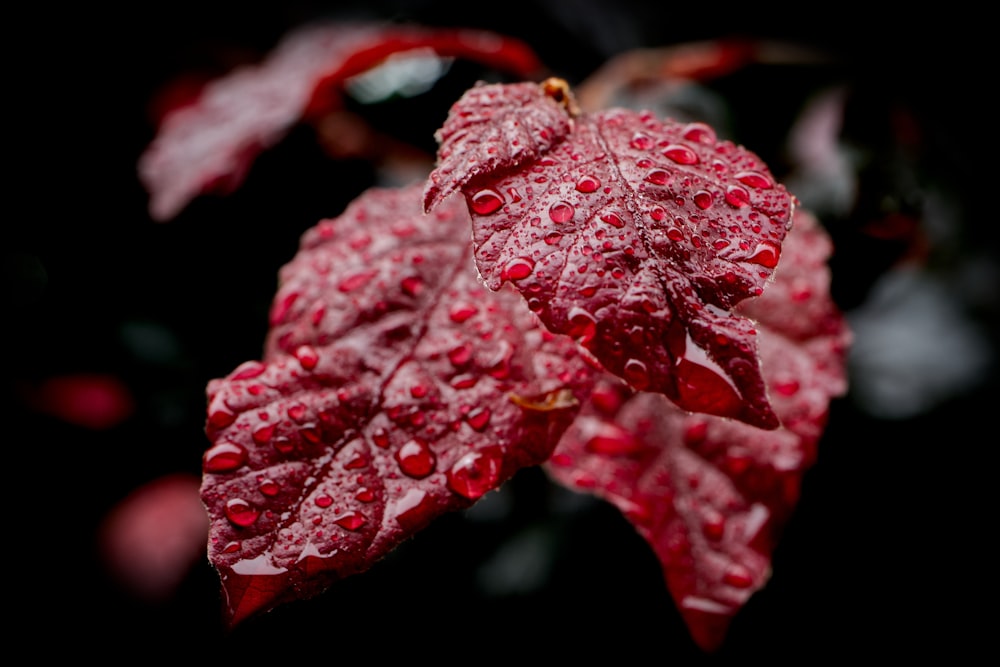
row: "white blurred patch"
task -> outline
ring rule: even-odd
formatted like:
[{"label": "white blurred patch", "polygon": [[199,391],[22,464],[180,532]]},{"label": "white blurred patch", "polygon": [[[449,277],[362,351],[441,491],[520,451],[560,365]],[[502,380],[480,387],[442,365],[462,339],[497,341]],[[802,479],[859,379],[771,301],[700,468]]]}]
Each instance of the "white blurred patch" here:
[{"label": "white blurred patch", "polygon": [[477,585],[488,596],[500,596],[526,594],[539,589],[548,579],[554,564],[555,552],[554,538],[551,531],[539,526],[524,531],[506,542],[477,572]]},{"label": "white blurred patch", "polygon": [[846,315],[855,336],[848,361],[852,395],[862,409],[879,418],[906,419],[930,410],[945,400],[972,390],[985,378],[994,359],[991,345],[982,330],[966,313],[959,292],[914,266],[899,268],[884,275],[863,306]]},{"label": "white blurred patch", "polygon": [[432,49],[416,49],[409,51],[390,55],[382,64],[356,76],[348,78],[345,82],[345,88],[349,95],[364,104],[376,103],[394,96],[411,97],[427,91],[448,71],[453,59],[437,56]]}]

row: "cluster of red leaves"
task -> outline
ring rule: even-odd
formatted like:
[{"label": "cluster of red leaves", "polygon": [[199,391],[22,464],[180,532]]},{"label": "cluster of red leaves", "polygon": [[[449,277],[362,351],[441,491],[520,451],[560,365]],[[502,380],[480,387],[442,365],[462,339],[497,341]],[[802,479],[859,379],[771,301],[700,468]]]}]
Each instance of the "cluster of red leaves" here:
[{"label": "cluster of red leaves", "polygon": [[[441,514],[469,507],[525,466],[543,465],[555,482],[615,503],[654,550],[694,639],[708,651],[720,646],[732,616],[768,578],[772,550],[797,500],[802,474],[813,461],[832,398],[845,392],[844,360],[851,336],[829,293],[829,238],[753,153],[717,137],[710,127],[622,109],[581,113],[564,82],[477,85],[456,102],[438,134],[438,164],[423,184],[365,191],[338,217],[322,221],[303,236],[298,254],[282,269],[263,356],[210,383],[201,493],[210,518],[208,556],[221,575],[229,623],[323,591],[338,579],[363,571]],[[523,47],[510,40],[398,28],[335,29],[304,30],[259,69],[242,71],[211,86],[198,103],[172,115],[141,163],[154,217],[167,220],[192,197],[224,181],[235,186],[256,151],[274,142],[290,123],[306,116],[348,76],[375,65],[392,53],[425,46],[444,54],[485,58],[526,80],[541,68]]]}]

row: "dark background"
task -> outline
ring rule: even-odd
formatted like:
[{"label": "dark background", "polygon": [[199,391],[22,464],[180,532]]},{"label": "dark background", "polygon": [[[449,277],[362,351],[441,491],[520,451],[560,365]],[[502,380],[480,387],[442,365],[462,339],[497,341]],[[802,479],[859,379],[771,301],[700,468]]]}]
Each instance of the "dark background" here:
[{"label": "dark background", "polygon": [[[538,655],[573,658],[617,652],[618,662],[646,659],[665,664],[867,656],[962,655],[991,630],[971,601],[992,598],[996,560],[988,545],[996,519],[983,517],[996,435],[991,419],[998,395],[992,356],[997,335],[995,169],[988,168],[996,124],[985,91],[992,77],[980,17],[952,6],[947,13],[882,15],[818,5],[738,11],[629,2],[506,2],[482,8],[438,2],[376,3],[175,3],[129,8],[42,9],[15,15],[8,23],[9,180],[4,258],[7,440],[13,453],[6,559],[25,613],[15,616],[15,635],[40,630],[46,638],[28,643],[37,651],[68,649],[92,657],[280,658],[286,661],[417,658],[470,664]],[[842,139],[858,156],[859,197],[848,210],[821,218],[836,241],[833,296],[849,315],[863,311],[881,279],[905,263],[943,283],[961,327],[973,327],[989,351],[962,380],[950,383],[922,408],[891,414],[862,390],[883,368],[860,356],[851,363],[858,384],[833,406],[817,464],[807,474],[801,502],[773,559],[774,576],[735,619],[724,648],[706,657],[692,644],[664,587],[655,556],[614,509],[555,490],[538,470],[525,470],[505,487],[499,515],[444,517],[369,572],[342,582],[321,598],[286,606],[227,635],[220,629],[218,579],[206,561],[198,564],[171,598],[153,603],[134,596],[107,571],[93,542],[100,520],[131,491],[166,474],[200,472],[205,383],[260,355],[278,269],[294,255],[300,234],[322,217],[335,216],[377,176],[364,162],[330,160],[304,125],[258,159],[243,186],[231,196],[199,198],[169,224],[151,221],[135,164],[155,133],[152,105],[165,85],[187,72],[210,77],[264,56],[288,29],[323,16],[407,20],[425,25],[479,27],[526,40],[550,68],[574,85],[614,54],[637,48],[736,36],[797,43],[830,55],[824,65],[755,66],[712,83],[710,92],[726,104],[732,137],[761,155],[779,176],[789,166],[782,147],[789,128],[810,96],[830,85],[846,85],[852,94]],[[114,374],[129,386],[135,411],[109,430],[86,429],[39,411],[24,398],[48,377],[91,372]],[[433,134],[453,101],[484,72],[457,64],[432,92],[398,106],[365,110],[380,129],[433,150]],[[541,543],[553,569],[525,590],[501,593],[479,584],[480,574],[507,546]],[[967,347],[937,311],[927,310],[943,364]],[[864,331],[880,331],[868,317]]]}]

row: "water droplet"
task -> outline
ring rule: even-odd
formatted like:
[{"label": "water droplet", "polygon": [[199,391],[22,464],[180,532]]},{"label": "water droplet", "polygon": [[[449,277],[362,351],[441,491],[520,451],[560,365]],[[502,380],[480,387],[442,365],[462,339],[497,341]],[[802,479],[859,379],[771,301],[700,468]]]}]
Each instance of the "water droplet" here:
[{"label": "water droplet", "polygon": [[353,470],[365,468],[368,464],[368,459],[364,454],[360,453],[343,464],[344,469]]},{"label": "water droplet", "polygon": [[221,473],[230,472],[239,468],[246,463],[248,454],[244,447],[235,443],[225,441],[217,444],[206,451],[203,456],[203,471],[211,473]]},{"label": "water droplet", "polygon": [[672,241],[677,242],[683,240],[684,236],[682,231],[676,227],[672,227],[667,230],[666,234],[668,238]]},{"label": "water droplet", "polygon": [[708,422],[702,419],[698,419],[689,422],[685,427],[683,435],[684,443],[688,446],[695,446],[705,441],[708,431]]},{"label": "water droplet", "polygon": [[361,502],[368,503],[373,502],[376,497],[374,491],[366,487],[362,487],[358,489],[355,495],[355,499]]},{"label": "water droplet", "polygon": [[259,489],[262,494],[269,497],[274,497],[279,493],[280,487],[278,483],[269,478],[264,478],[259,481]]},{"label": "water droplet", "polygon": [[653,220],[659,222],[666,218],[666,212],[661,206],[656,206],[650,211],[650,215]]},{"label": "water droplet", "polygon": [[662,169],[653,169],[647,173],[645,180],[657,185],[663,185],[667,183],[669,179],[669,175],[667,171]]},{"label": "water droplet", "polygon": [[358,273],[345,277],[338,285],[338,290],[345,293],[358,289],[367,283],[376,275],[376,271],[367,271]]},{"label": "water droplet", "polygon": [[280,436],[272,439],[272,444],[279,453],[286,455],[292,453],[295,447],[294,443],[286,436]]},{"label": "water droplet", "polygon": [[625,364],[623,370],[624,379],[637,390],[643,390],[649,385],[649,376],[646,364],[640,360],[636,359],[630,359]]},{"label": "water droplet", "polygon": [[700,209],[705,210],[709,209],[712,205],[713,201],[713,196],[708,192],[703,190],[696,193],[693,197],[694,202]]},{"label": "water droplet", "polygon": [[308,345],[302,345],[296,349],[295,356],[301,366],[304,370],[311,371],[317,366],[319,358],[317,351],[312,347]]},{"label": "water droplet", "polygon": [[763,189],[769,189],[773,187],[773,184],[769,178],[763,174],[755,171],[744,171],[735,174],[735,178],[744,184],[754,188]]},{"label": "water droplet", "polygon": [[749,205],[750,201],[749,192],[744,188],[737,186],[728,186],[725,196],[726,201],[731,205],[738,208]]},{"label": "water droplet", "polygon": [[727,569],[723,576],[723,581],[727,584],[734,587],[743,589],[748,588],[753,584],[753,578],[749,570],[745,567],[736,563],[732,563]]},{"label": "water droplet", "polygon": [[617,228],[623,228],[625,225],[625,223],[619,215],[613,212],[610,212],[600,217],[602,221]]},{"label": "water droplet", "polygon": [[601,184],[599,180],[592,176],[588,175],[583,175],[577,182],[575,186],[576,190],[583,193],[591,193],[597,190]]},{"label": "water droplet", "polygon": [[776,243],[766,240],[759,243],[752,254],[744,261],[770,268],[775,268],[778,263],[780,255],[780,248]]},{"label": "water droplet", "polygon": [[461,324],[479,312],[476,306],[468,304],[456,304],[449,310],[449,319],[453,322]]},{"label": "water droplet", "polygon": [[396,453],[395,457],[401,469],[406,475],[418,479],[426,477],[433,472],[436,464],[436,457],[424,441],[417,439],[412,439],[401,447]]},{"label": "water droplet", "polygon": [[729,246],[730,241],[726,239],[719,239],[713,242],[713,247],[717,250],[722,250]]},{"label": "water droplet", "polygon": [[473,351],[471,346],[467,344],[460,344],[448,352],[447,355],[451,363],[455,366],[461,366],[469,362],[472,356]]},{"label": "water droplet", "polygon": [[797,393],[800,388],[800,383],[795,378],[788,378],[790,379],[779,380],[772,383],[771,388],[780,395],[787,396],[791,396]]},{"label": "water droplet", "polygon": [[426,525],[433,518],[435,504],[433,498],[424,491],[417,488],[410,488],[386,513],[389,517],[394,514],[399,525],[406,530],[414,530]]},{"label": "water droplet", "polygon": [[663,151],[663,155],[676,163],[680,164],[689,165],[698,163],[699,159],[696,153],[690,148],[681,144],[669,144]]},{"label": "water droplet", "polygon": [[255,361],[249,361],[240,365],[230,377],[232,381],[256,378],[262,374],[267,368],[265,364]]},{"label": "water droplet", "polygon": [[470,452],[461,457],[448,471],[446,475],[448,487],[454,492],[469,499],[476,500],[495,487],[499,478],[502,468],[503,453],[500,447],[492,446],[479,451]]},{"label": "water droplet", "polygon": [[472,374],[462,374],[454,377],[450,382],[451,386],[456,389],[467,389],[473,387],[478,382],[478,377]]},{"label": "water droplet", "polygon": [[638,150],[648,150],[654,146],[654,139],[650,136],[641,132],[636,132],[631,139],[630,144],[632,147]]},{"label": "water droplet", "polygon": [[270,441],[274,434],[276,426],[275,424],[263,424],[254,430],[251,437],[256,444],[263,445]]},{"label": "water droplet", "polygon": [[696,143],[707,144],[711,144],[716,142],[717,138],[715,131],[709,126],[700,122],[693,122],[684,127],[681,135],[688,140]]},{"label": "water droplet", "polygon": [[358,530],[367,523],[366,518],[360,513],[353,511],[349,511],[342,516],[334,520],[336,524],[347,530],[354,531]]},{"label": "water droplet", "polygon": [[236,420],[236,415],[228,410],[220,409],[215,409],[209,414],[208,421],[210,426],[217,429],[225,428],[232,424]]},{"label": "water droplet", "polygon": [[377,446],[384,449],[388,447],[389,441],[389,437],[387,431],[383,428],[379,427],[373,431],[372,436],[373,443]]},{"label": "water droplet", "polygon": [[495,212],[503,205],[505,201],[502,195],[495,190],[487,188],[479,191],[469,198],[469,205],[473,212],[480,215],[487,215]]},{"label": "water droplet", "polygon": [[400,285],[403,292],[411,296],[416,297],[424,289],[424,282],[422,278],[418,276],[410,276],[402,279]]},{"label": "water droplet", "polygon": [[721,514],[712,511],[705,519],[702,526],[702,531],[705,536],[712,540],[721,540],[725,531],[726,521],[725,517]]},{"label": "water droplet", "polygon": [[502,280],[521,280],[530,275],[534,267],[534,263],[531,259],[524,257],[517,257],[508,262],[501,272],[501,276]]},{"label": "water droplet", "polygon": [[309,423],[302,426],[299,431],[303,439],[313,444],[318,444],[321,439],[321,434],[316,424],[312,423]]},{"label": "water droplet", "polygon": [[596,334],[597,323],[595,317],[588,311],[575,305],[568,313],[567,317],[569,325],[567,334],[573,338],[577,339],[580,343],[585,344],[593,339]]},{"label": "water droplet", "polygon": [[562,238],[562,234],[558,232],[553,231],[546,235],[544,240],[547,245],[558,245]]},{"label": "water droplet", "polygon": [[325,508],[330,507],[333,503],[333,498],[329,495],[325,493],[320,493],[314,498],[314,502],[317,506],[321,508]]},{"label": "water droplet", "polygon": [[255,523],[261,513],[247,501],[241,498],[233,498],[228,501],[224,509],[224,513],[230,522],[239,527],[248,527]]},{"label": "water droplet", "polygon": [[575,210],[573,206],[567,202],[563,201],[560,201],[553,204],[549,209],[549,216],[555,223],[563,223],[569,221],[573,217]]},{"label": "water droplet", "polygon": [[477,407],[470,411],[465,418],[468,424],[477,431],[481,432],[485,429],[489,422],[491,417],[491,412],[489,408],[485,407]]},{"label": "water droplet", "polygon": [[223,547],[222,552],[227,554],[239,552],[241,548],[241,543],[238,541],[232,541],[228,543]]},{"label": "water droplet", "polygon": [[641,448],[641,443],[636,436],[613,423],[603,423],[596,433],[588,440],[585,446],[590,451],[597,454],[608,456],[627,456],[637,453]]}]

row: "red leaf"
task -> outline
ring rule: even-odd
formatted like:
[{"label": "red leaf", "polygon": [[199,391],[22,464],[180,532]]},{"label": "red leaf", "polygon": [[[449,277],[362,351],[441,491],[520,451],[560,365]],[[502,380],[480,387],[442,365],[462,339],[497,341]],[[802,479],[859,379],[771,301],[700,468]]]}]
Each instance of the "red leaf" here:
[{"label": "red leaf", "polygon": [[609,370],[637,388],[662,392],[683,409],[731,417],[767,429],[779,425],[760,374],[754,323],[731,309],[746,298],[760,295],[777,264],[795,201],[754,153],[717,138],[711,128],[699,123],[684,124],[622,109],[573,116],[573,102],[564,84],[551,80],[543,84],[479,85],[456,102],[439,134],[438,164],[425,190],[424,207],[430,209],[460,189],[472,214],[476,263],[491,290],[511,281],[550,330],[575,336]]},{"label": "red leaf", "polygon": [[136,489],[112,508],[101,524],[99,534],[99,547],[109,574],[132,593],[149,601],[163,601],[172,596],[193,566],[205,557],[205,541],[208,519],[199,496],[199,479],[193,475],[177,473],[158,478]]},{"label": "red leaf", "polygon": [[591,399],[559,445],[546,469],[554,479],[573,489],[590,492],[615,504],[653,548],[663,567],[666,582],[697,644],[710,651],[720,647],[733,615],[769,578],[773,548],[797,501],[803,473],[815,461],[815,448],[826,422],[830,399],[846,391],[845,360],[850,335],[844,319],[829,297],[829,272],[824,264],[831,249],[827,235],[810,214],[799,209],[773,286],[760,299],[747,301],[738,311],[758,319],[764,375],[782,428],[767,431],[733,420],[683,412],[659,394],[633,391],[610,375],[596,386]]},{"label": "red leaf", "polygon": [[442,207],[434,216],[421,213],[419,188],[368,190],[335,219],[322,221],[303,236],[299,253],[282,271],[263,362],[249,361],[208,386],[207,432],[213,446],[205,453],[202,496],[211,517],[209,556],[221,575],[231,625],[283,602],[317,594],[339,578],[361,572],[442,513],[465,508],[523,467],[545,461],[577,410],[577,396],[584,396],[591,373],[572,340],[545,332],[514,291],[489,292],[480,283],[471,258],[468,214],[460,203]]},{"label": "red leaf", "polygon": [[179,109],[165,118],[154,140],[139,159],[139,174],[150,195],[150,216],[161,221],[173,218],[198,194],[214,191],[227,194],[239,187],[257,154],[279,142],[294,124],[339,106],[339,92],[346,79],[381,64],[389,55],[428,48],[440,56],[468,58],[520,77],[532,77],[541,67],[532,50],[522,42],[486,31],[424,28],[406,25],[358,24],[308,25],[289,34],[260,65],[243,67],[206,85],[197,103]]},{"label": "red leaf", "polygon": [[94,430],[106,430],[119,425],[131,416],[135,409],[135,400],[129,388],[124,381],[113,375],[97,373],[82,373],[48,378],[37,387],[25,387],[24,397],[29,406],[41,413],[48,414],[72,424]]}]

